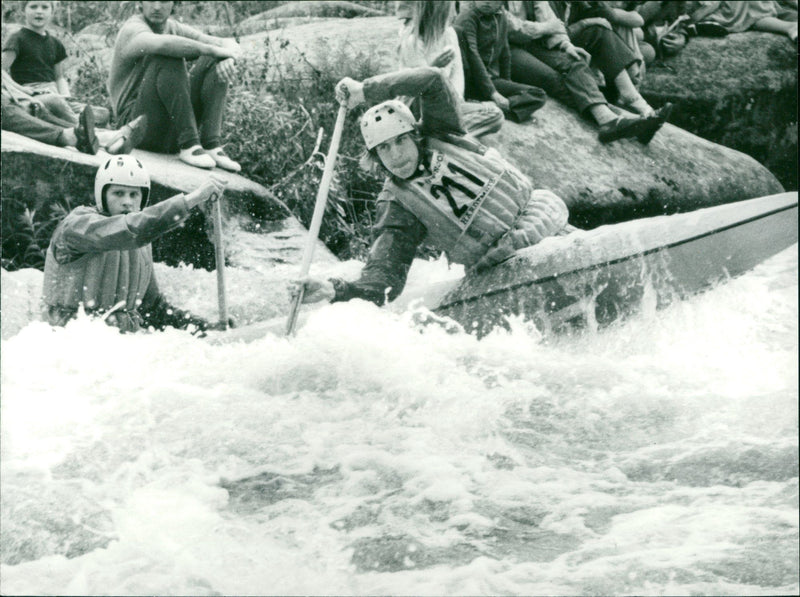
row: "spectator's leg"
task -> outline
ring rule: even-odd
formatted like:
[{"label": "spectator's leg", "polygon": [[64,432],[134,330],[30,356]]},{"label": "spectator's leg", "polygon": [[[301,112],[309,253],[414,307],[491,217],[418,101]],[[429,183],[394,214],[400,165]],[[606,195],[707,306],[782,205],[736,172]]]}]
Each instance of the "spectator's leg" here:
[{"label": "spectator's leg", "polygon": [[213,149],[221,146],[221,130],[226,102],[228,85],[216,72],[217,59],[203,55],[197,60],[191,71],[190,78],[190,91],[192,105],[199,129],[201,145],[207,149]]},{"label": "spectator's leg", "polygon": [[69,136],[65,134],[67,129],[55,125],[33,116],[24,109],[14,104],[2,105],[2,111],[0,115],[0,122],[3,130],[8,130],[47,144],[64,147],[68,145]]},{"label": "spectator's leg", "polygon": [[753,24],[751,29],[761,31],[771,32],[785,35],[793,41],[797,41],[797,22],[778,19],[777,17],[764,17]]},{"label": "spectator's leg", "polygon": [[592,56],[591,64],[599,69],[603,74],[607,83],[613,82],[622,103],[642,115],[647,116],[652,114],[653,110],[641,96],[631,80],[627,68],[637,60],[636,56],[623,40],[614,32],[602,26],[590,26],[581,31],[572,41],[587,50]]},{"label": "spectator's leg", "polygon": [[70,127],[78,125],[78,115],[74,112],[66,99],[60,95],[49,93],[35,96],[35,99],[42,103],[51,114],[62,122],[65,122]]},{"label": "spectator's leg", "polygon": [[147,62],[136,102],[131,115],[122,115],[129,119],[142,114],[146,114],[148,124],[146,133],[139,147],[143,149],[161,153],[175,153],[180,149],[186,149],[199,144],[199,137],[189,91],[189,76],[183,60],[164,56],[153,55],[145,58]]},{"label": "spectator's leg", "polygon": [[[575,59],[560,50],[552,50],[537,46],[532,46],[531,50],[538,59],[559,74],[562,78],[564,87],[569,92],[570,100],[566,103],[582,114],[588,110],[600,124],[614,118],[614,114],[608,109],[606,99],[598,87],[596,80],[588,65],[584,61]],[[598,119],[594,112],[600,111],[600,115],[608,117]],[[597,110],[593,110],[597,106],[601,106]]]},{"label": "spectator's leg", "polygon": [[515,82],[507,79],[497,78],[493,78],[492,82],[498,92],[507,98],[520,93],[529,92],[535,97],[545,94],[540,88],[533,86]]},{"label": "spectator's leg", "polygon": [[542,88],[551,97],[565,104],[575,107],[572,97],[563,80],[561,75],[530,52],[518,46],[511,46],[511,79],[517,82]]}]

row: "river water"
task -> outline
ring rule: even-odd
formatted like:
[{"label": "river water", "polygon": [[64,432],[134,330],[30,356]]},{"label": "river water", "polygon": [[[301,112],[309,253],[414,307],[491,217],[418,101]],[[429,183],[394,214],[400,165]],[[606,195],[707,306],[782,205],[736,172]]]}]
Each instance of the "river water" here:
[{"label": "river water", "polygon": [[[591,334],[544,339],[523,323],[478,340],[440,325],[420,326],[411,310],[395,314],[358,301],[317,309],[293,339],[272,335],[247,343],[213,344],[177,331],[127,336],[85,317],[58,331],[26,318],[25,290],[42,282],[29,272],[3,273],[1,545],[0,588],[3,594],[422,594],[429,595],[672,594],[798,594],[798,259],[795,245],[742,277],[693,298]],[[158,265],[159,280],[174,302],[212,317],[215,298],[213,273]],[[243,318],[281,313],[288,302],[279,286],[232,272],[229,283],[233,314]],[[415,262],[412,279],[423,281],[448,274],[437,264]]]}]

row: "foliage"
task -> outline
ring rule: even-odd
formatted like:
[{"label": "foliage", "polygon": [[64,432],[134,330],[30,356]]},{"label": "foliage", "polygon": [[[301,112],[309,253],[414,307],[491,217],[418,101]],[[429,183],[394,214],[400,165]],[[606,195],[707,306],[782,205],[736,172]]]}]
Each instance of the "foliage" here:
[{"label": "foliage", "polygon": [[[334,48],[320,39],[318,50],[309,58],[288,40],[265,38],[263,62],[246,64],[241,75],[241,86],[231,92],[225,127],[229,150],[241,163],[246,176],[270,188],[306,226],[310,223],[325,157],[338,107],[333,96],[334,85],[342,77],[349,76],[359,80],[377,73],[378,64],[373,61],[374,53],[354,54],[346,43]],[[321,231],[321,239],[341,258],[364,257],[370,241],[369,235],[374,209],[374,199],[380,189],[380,182],[362,171],[357,165],[363,146],[356,124],[359,111],[348,118],[340,146],[336,172],[329,192],[328,209]],[[277,55],[287,53],[295,57],[295,61]],[[324,131],[324,140],[320,146],[320,131]],[[246,136],[239,131],[250,131]]]},{"label": "foliage", "polygon": [[4,197],[2,213],[2,267],[8,271],[24,268],[44,269],[45,254],[51,237],[57,225],[75,206],[66,199],[55,201],[38,210],[32,207],[27,199],[16,197]]}]

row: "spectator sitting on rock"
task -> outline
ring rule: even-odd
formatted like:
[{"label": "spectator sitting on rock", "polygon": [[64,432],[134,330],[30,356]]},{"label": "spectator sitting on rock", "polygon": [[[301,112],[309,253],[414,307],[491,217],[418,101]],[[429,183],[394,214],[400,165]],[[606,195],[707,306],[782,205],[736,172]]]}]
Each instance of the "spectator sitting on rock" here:
[{"label": "spectator sitting on rock", "polygon": [[[119,30],[114,47],[108,83],[112,106],[118,119],[127,120],[144,113],[148,118],[148,130],[139,147],[159,153],[178,153],[181,160],[196,167],[207,168],[219,167],[238,172],[241,166],[225,154],[221,141],[221,130],[228,87],[236,75],[236,61],[242,51],[234,40],[210,36],[170,18],[174,2],[141,1],[141,12],[128,19]],[[185,60],[199,57],[189,74]]]},{"label": "spectator sitting on rock", "polygon": [[606,94],[612,97],[622,107],[646,117],[654,116],[655,111],[643,98],[633,83],[626,69],[638,60],[634,53],[614,31],[611,25],[605,18],[596,17],[577,20],[571,11],[574,2],[554,1],[550,3],[557,17],[567,24],[567,31],[572,43],[586,51],[590,57],[590,66],[598,69],[603,75],[606,85]]},{"label": "spectator sitting on rock", "polygon": [[83,153],[96,154],[101,147],[111,154],[129,153],[137,141],[141,139],[146,125],[146,117],[140,117],[117,131],[95,131],[95,120],[91,106],[86,106],[80,114],[77,124],[61,119],[51,111],[47,102],[51,94],[32,96],[27,94],[26,89],[16,84],[7,72],[2,71],[2,111],[0,121],[3,130],[8,130],[47,144],[63,147],[74,147]]},{"label": "spectator sitting on rock", "polygon": [[477,0],[462,7],[454,26],[458,35],[464,61],[465,79],[465,98],[483,101],[491,100],[508,116],[512,115],[509,97],[527,93],[533,101],[529,106],[527,111],[532,112],[545,104],[546,93],[539,87],[512,81],[510,51],[508,40],[508,24],[502,0]]},{"label": "spectator sitting on rock", "polygon": [[[644,110],[645,114],[637,116],[619,115],[612,110],[589,66],[590,55],[583,48],[577,47],[571,42],[564,23],[555,15],[548,1],[527,1],[523,2],[509,2],[509,12],[512,76],[514,80],[543,87],[548,94],[583,114],[590,116],[599,126],[599,140],[604,143],[624,138],[636,138],[643,143],[648,143],[667,119],[671,107],[665,107],[658,111]],[[620,56],[613,54],[608,58],[607,72],[615,77],[626,78],[630,89],[639,97],[624,68],[636,59],[626,47]]]},{"label": "spectator sitting on rock", "polygon": [[[459,96],[463,101],[465,87],[463,65],[457,34],[451,25],[456,12],[454,2],[426,0],[421,2],[416,2],[410,7],[412,20],[401,28],[399,46],[399,64],[401,68],[412,68],[424,66],[440,67]],[[466,131],[476,136],[497,132],[502,126],[503,112],[494,102],[462,101],[459,107]]]},{"label": "spectator sitting on rock", "polygon": [[579,22],[584,19],[599,18],[604,19],[611,25],[612,29],[622,40],[635,55],[636,60],[626,68],[633,83],[637,88],[641,83],[644,76],[646,62],[645,51],[650,62],[655,58],[655,51],[650,45],[643,41],[643,33],[644,19],[634,8],[634,3],[616,0],[604,0],[573,3],[572,14],[575,21]]},{"label": "spectator sitting on rock", "polygon": [[[49,110],[62,120],[69,122],[71,126],[78,125],[78,114],[86,104],[70,100],[71,93],[64,72],[64,61],[67,56],[64,44],[48,31],[53,18],[54,2],[35,0],[24,3],[25,25],[9,36],[2,49],[2,70],[10,74],[14,81],[25,88],[26,92],[31,95],[49,95],[47,103]],[[98,120],[98,124],[108,124],[110,114],[107,109],[100,107],[93,107],[93,111]]]},{"label": "spectator sitting on rock", "polygon": [[701,1],[697,10],[691,14],[699,33],[704,25],[716,25],[731,33],[753,30],[771,32],[786,35],[792,42],[797,42],[797,1],[778,2],[773,0],[761,0],[735,1],[724,0],[720,1]]}]

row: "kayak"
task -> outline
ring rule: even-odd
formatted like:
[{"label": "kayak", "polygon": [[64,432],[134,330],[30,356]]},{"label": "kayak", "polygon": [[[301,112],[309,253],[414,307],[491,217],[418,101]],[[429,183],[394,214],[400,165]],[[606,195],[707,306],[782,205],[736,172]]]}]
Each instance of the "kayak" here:
[{"label": "kayak", "polygon": [[543,334],[557,333],[584,327],[596,329],[636,312],[646,303],[660,308],[743,273],[796,242],[798,238],[798,215],[797,192],[789,192],[707,208],[687,213],[649,218],[605,226],[549,239],[518,252],[515,257],[483,273],[466,277],[447,292],[430,290],[432,300],[425,305],[438,315],[452,319],[480,337],[499,325],[508,326],[508,316],[519,316],[534,323]]},{"label": "kayak", "polygon": [[[658,216],[603,226],[589,231],[579,230],[564,236],[548,238],[538,244],[519,251],[514,257],[481,273],[470,273],[461,278],[406,291],[389,308],[393,311],[402,311],[413,305],[424,307],[443,320],[456,322],[466,331],[482,337],[498,326],[509,327],[509,318],[515,316],[534,323],[543,335],[566,333],[579,329],[598,329],[637,312],[646,304],[661,308],[745,272],[798,241],[798,192],[788,192],[666,216]],[[212,342],[250,341],[268,334],[283,334],[285,319],[262,322],[214,335]],[[302,326],[306,313],[299,317]]]}]

